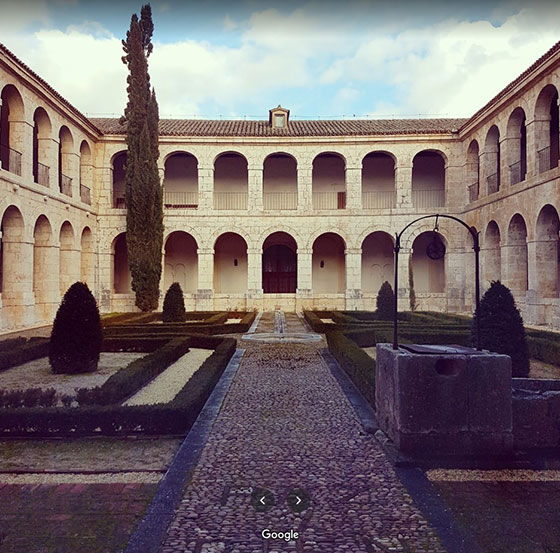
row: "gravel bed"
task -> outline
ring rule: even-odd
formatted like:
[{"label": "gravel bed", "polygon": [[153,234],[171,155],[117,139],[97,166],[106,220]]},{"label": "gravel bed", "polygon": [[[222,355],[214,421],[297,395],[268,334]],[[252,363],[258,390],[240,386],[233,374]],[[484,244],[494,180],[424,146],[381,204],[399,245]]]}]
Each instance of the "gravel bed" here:
[{"label": "gravel bed", "polygon": [[560,379],[560,367],[537,360],[531,358],[530,363],[530,369],[529,378],[552,379]]},{"label": "gravel bed", "polygon": [[464,470],[434,469],[426,472],[428,479],[434,481],[463,482],[471,481],[512,482],[551,481],[560,481],[560,470],[536,470],[516,469],[494,470]]},{"label": "gravel bed", "polygon": [[43,389],[54,388],[58,395],[75,395],[75,390],[79,388],[88,388],[100,386],[112,375],[133,361],[146,355],[146,353],[130,352],[101,352],[98,368],[95,372],[72,375],[60,374],[53,374],[47,357],[40,358],[4,371],[0,373],[0,388],[7,390],[24,390],[30,388],[39,388]]},{"label": "gravel bed", "polygon": [[161,403],[167,403],[173,400],[177,394],[184,386],[205,360],[213,354],[213,350],[197,348],[190,348],[188,352],[171,365],[163,372],[133,396],[123,403],[126,405],[145,405]]},{"label": "gravel bed", "polygon": [[160,472],[127,472],[125,473],[105,473],[87,474],[65,473],[34,473],[24,474],[0,473],[0,483],[5,484],[65,484],[70,483],[93,484],[132,483],[146,483],[144,484],[158,483],[164,474]]}]

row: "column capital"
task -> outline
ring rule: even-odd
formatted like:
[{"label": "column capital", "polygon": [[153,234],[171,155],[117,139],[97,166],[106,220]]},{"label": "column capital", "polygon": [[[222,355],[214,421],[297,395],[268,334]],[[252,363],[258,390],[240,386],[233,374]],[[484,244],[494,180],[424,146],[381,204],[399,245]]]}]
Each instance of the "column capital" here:
[{"label": "column capital", "polygon": [[344,252],[346,256],[347,255],[349,254],[352,255],[361,255],[362,253],[362,249],[360,248],[346,248]]},{"label": "column capital", "polygon": [[263,249],[261,248],[247,248],[247,254],[258,255],[262,255],[263,251]]},{"label": "column capital", "polygon": [[313,253],[313,249],[311,248],[298,248],[297,250],[297,254],[300,255],[309,255]]},{"label": "column capital", "polygon": [[197,254],[200,255],[214,255],[214,249],[212,248],[198,248],[197,250]]}]

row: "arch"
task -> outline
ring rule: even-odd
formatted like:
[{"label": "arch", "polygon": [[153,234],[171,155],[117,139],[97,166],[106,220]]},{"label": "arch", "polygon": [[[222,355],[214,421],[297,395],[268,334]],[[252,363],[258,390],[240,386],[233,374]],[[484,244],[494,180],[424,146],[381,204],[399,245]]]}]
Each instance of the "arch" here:
[{"label": "arch", "polygon": [[66,290],[75,282],[78,260],[75,259],[77,252],[75,245],[75,236],[73,227],[69,221],[65,221],[61,226],[59,238],[60,247],[59,282],[61,296],[65,294]]},{"label": "arch", "polygon": [[527,242],[527,227],[524,219],[519,213],[515,213],[511,219],[508,227],[507,242],[507,250],[506,263],[507,267],[506,276],[506,284],[516,296],[524,296],[528,288],[528,265]]},{"label": "arch", "polygon": [[232,152],[220,153],[215,159],[214,166],[214,209],[225,209],[246,210],[248,205],[248,163],[246,157],[241,154]]},{"label": "arch", "polygon": [[115,154],[112,159],[112,204],[114,208],[118,208],[120,209],[125,208],[125,172],[127,157],[127,151],[122,151]]},{"label": "arch", "polygon": [[484,234],[483,261],[483,280],[488,287],[492,281],[501,280],[501,239],[499,225],[493,220],[488,223]]},{"label": "arch", "polygon": [[234,294],[241,294],[246,293],[248,280],[247,243],[241,235],[231,232],[227,232],[220,235],[217,239],[214,246],[214,291],[219,294],[229,293]]},{"label": "arch", "polygon": [[361,288],[364,293],[377,293],[383,282],[387,281],[393,284],[394,276],[394,241],[390,234],[382,231],[374,231],[366,236],[362,242],[361,246],[362,252]]},{"label": "arch", "polygon": [[161,161],[162,161],[164,168],[169,158],[176,155],[181,155],[185,154],[192,157],[195,161],[198,167],[199,160],[192,152],[185,150],[180,149],[178,150],[174,150],[164,155]]},{"label": "arch", "polygon": [[0,168],[21,176],[22,172],[22,155],[24,143],[24,137],[22,133],[18,133],[17,125],[25,120],[25,112],[23,99],[19,91],[14,85],[9,84],[4,86],[0,94]]},{"label": "arch", "polygon": [[314,240],[312,248],[312,286],[314,294],[340,294],[345,292],[346,282],[345,257],[345,243],[341,236],[332,232],[327,232],[320,235]]},{"label": "arch", "polygon": [[[445,262],[447,254],[441,258],[435,260],[430,258],[427,254],[426,249],[435,237],[433,231],[424,231],[415,238],[412,244],[412,251],[411,260],[415,291],[421,293],[444,293],[446,286],[446,277]],[[445,238],[438,232],[437,236],[447,248],[447,244]]]},{"label": "arch", "polygon": [[269,235],[263,243],[262,268],[262,283],[263,293],[295,293],[297,286],[297,245],[295,239],[286,232],[278,231]]},{"label": "arch", "polygon": [[195,238],[189,233],[182,231],[173,231],[167,237],[164,247],[164,288],[166,292],[172,283],[177,282],[179,283],[184,293],[196,293],[198,286],[198,255],[197,253],[198,245]]},{"label": "arch", "polygon": [[559,279],[559,263],[560,259],[558,250],[559,246],[559,239],[560,221],[558,213],[554,206],[547,204],[540,211],[537,218],[535,231],[536,265],[535,271],[536,275],[536,286],[539,296],[543,298],[557,298],[560,290]]},{"label": "arch", "polygon": [[269,236],[273,234],[281,232],[281,233],[289,235],[295,242],[298,249],[303,247],[301,237],[298,232],[294,229],[285,225],[275,225],[272,229],[267,229],[262,232],[255,242],[256,247],[262,250],[265,242]]},{"label": "arch", "polygon": [[60,192],[65,195],[72,196],[72,157],[74,145],[72,134],[68,128],[64,125],[60,128],[59,135],[58,160],[58,183]]},{"label": "arch", "polygon": [[392,208],[396,205],[395,182],[395,159],[393,155],[383,152],[371,152],[362,158],[362,205],[364,209],[379,208]]},{"label": "arch", "polygon": [[217,161],[220,157],[225,156],[238,156],[244,159],[248,165],[248,161],[247,156],[238,151],[233,150],[229,150],[218,153],[214,158],[212,164],[215,167]]},{"label": "arch", "polygon": [[265,210],[297,209],[297,161],[291,154],[276,153],[267,155],[263,163],[263,206]]},{"label": "arch", "polygon": [[398,162],[397,157],[394,153],[388,150],[379,149],[375,149],[367,152],[363,155],[361,163],[363,168],[365,159],[369,156],[374,155],[384,155],[389,157],[393,160],[394,164],[394,166],[397,166]]},{"label": "arch", "polygon": [[194,208],[198,207],[198,161],[196,157],[189,153],[185,152],[175,152],[166,157],[164,165],[164,204],[166,208]]},{"label": "arch", "polygon": [[466,157],[465,176],[469,193],[469,201],[471,202],[476,200],[479,196],[480,161],[479,152],[479,145],[476,139],[472,139],[467,149]]},{"label": "arch", "polygon": [[93,240],[93,235],[90,227],[87,226],[83,228],[80,241],[81,248],[80,249],[80,280],[89,286],[90,290],[94,288],[95,270],[95,256]]},{"label": "arch", "polygon": [[33,119],[34,123],[33,128],[33,146],[32,167],[34,182],[45,186],[49,186],[50,169],[49,165],[52,154],[51,150],[52,146],[52,125],[49,117],[44,108],[39,107],[35,110]]},{"label": "arch", "polygon": [[509,174],[510,184],[513,185],[525,180],[527,169],[527,145],[526,118],[524,110],[520,107],[516,107],[510,115],[507,126],[507,141]]},{"label": "arch", "polygon": [[80,195],[81,201],[89,205],[91,204],[91,193],[93,185],[93,165],[91,148],[86,140],[83,140],[80,145],[79,172]]},{"label": "arch", "polygon": [[414,207],[422,209],[445,206],[445,172],[446,158],[444,154],[437,150],[423,150],[414,156],[413,160],[412,175],[412,198]]},{"label": "arch", "polygon": [[537,159],[537,169],[539,173],[547,171],[558,166],[559,162],[559,138],[560,128],[559,121],[558,90],[553,84],[548,84],[540,91],[535,104],[535,143]]},{"label": "arch", "polygon": [[23,268],[21,251],[24,237],[24,220],[21,212],[17,207],[10,205],[4,211],[0,220],[0,293],[9,292],[13,292],[18,284]]},{"label": "arch", "polygon": [[346,205],[346,160],[341,154],[333,152],[322,152],[313,159],[312,170],[312,186],[313,208],[321,210],[324,209],[345,209]]},{"label": "arch", "polygon": [[112,244],[112,289],[115,294],[126,294],[131,292],[131,278],[129,265],[126,238],[126,233],[122,232],[115,237]]},{"label": "arch", "polygon": [[500,133],[498,128],[496,125],[492,125],[488,131],[485,141],[484,152],[484,170],[486,178],[486,186],[487,194],[491,194],[496,192],[500,189],[501,181],[501,174],[500,167],[501,163],[500,140]]}]

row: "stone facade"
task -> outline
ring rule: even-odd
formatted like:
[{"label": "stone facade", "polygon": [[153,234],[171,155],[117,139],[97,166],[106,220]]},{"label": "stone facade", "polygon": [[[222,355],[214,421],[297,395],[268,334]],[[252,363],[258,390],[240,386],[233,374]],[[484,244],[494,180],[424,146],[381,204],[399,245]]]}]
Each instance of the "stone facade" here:
[{"label": "stone facade", "polygon": [[[393,282],[393,235],[418,216],[440,213],[459,216],[481,231],[483,285],[498,278],[511,288],[527,322],[560,326],[558,232],[559,228],[558,95],[560,88],[560,42],[470,119],[445,120],[351,121],[290,121],[288,111],[282,128],[273,128],[273,114],[259,122],[161,121],[159,166],[165,191],[165,239],[163,287],[176,279],[183,284],[187,309],[285,309],[291,311],[305,308],[374,309],[377,290],[384,279]],[[2,101],[0,160],[0,217],[2,224],[1,330],[50,322],[66,286],[78,279],[87,280],[104,312],[132,310],[135,302],[128,283],[125,242],[116,240],[126,229],[122,174],[124,135],[116,120],[86,118],[0,44],[0,89]],[[412,266],[419,309],[462,311],[472,310],[474,261],[470,235],[457,223],[439,220],[439,233],[446,248],[444,259],[433,261],[426,255],[425,244],[432,240],[433,218],[414,224],[404,236],[400,253],[398,292],[401,309],[409,309],[409,262]]]}]

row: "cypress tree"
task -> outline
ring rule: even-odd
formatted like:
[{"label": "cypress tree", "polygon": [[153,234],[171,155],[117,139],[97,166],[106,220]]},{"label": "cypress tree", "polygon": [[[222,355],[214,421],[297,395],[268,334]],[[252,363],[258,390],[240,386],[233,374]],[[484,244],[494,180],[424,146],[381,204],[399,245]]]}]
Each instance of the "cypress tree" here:
[{"label": "cypress tree", "polygon": [[394,304],[394,294],[391,286],[387,280],[381,286],[378,292],[376,306],[377,304],[377,317],[382,320],[393,320]]},{"label": "cypress tree", "polygon": [[158,139],[158,128],[159,116],[155,92],[151,89],[148,71],[148,58],[154,48],[151,42],[153,27],[150,4],[142,6],[140,20],[135,13],[131,19],[130,29],[122,42],[125,55],[122,60],[129,70],[127,81],[128,102],[122,122],[126,121],[127,129],[126,140],[128,148],[125,177],[125,198],[127,209],[127,232],[126,236],[129,262],[132,280],[132,287],[136,295],[136,306],[143,311],[150,311],[157,308],[159,296],[159,284],[162,270],[161,257],[163,242],[163,194],[157,166],[157,160],[159,156]]}]

